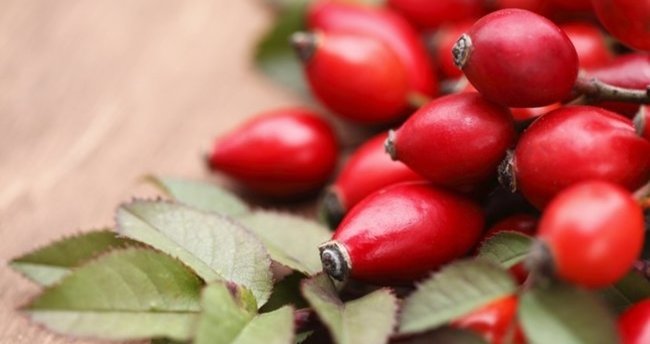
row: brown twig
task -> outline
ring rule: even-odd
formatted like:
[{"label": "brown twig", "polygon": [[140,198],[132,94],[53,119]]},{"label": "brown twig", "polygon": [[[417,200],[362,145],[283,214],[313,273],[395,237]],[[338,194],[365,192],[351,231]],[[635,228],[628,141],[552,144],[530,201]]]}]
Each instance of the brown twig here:
[{"label": "brown twig", "polygon": [[574,87],[576,93],[585,97],[585,100],[589,103],[593,103],[605,101],[614,101],[644,104],[650,104],[650,85],[644,90],[622,88],[605,83],[597,79],[583,76],[579,76]]}]

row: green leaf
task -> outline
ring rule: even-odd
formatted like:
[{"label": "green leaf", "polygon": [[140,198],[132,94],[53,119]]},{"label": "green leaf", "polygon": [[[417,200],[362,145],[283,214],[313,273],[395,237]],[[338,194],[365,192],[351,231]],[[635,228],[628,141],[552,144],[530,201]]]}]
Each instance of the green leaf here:
[{"label": "green leaf", "polygon": [[479,252],[479,257],[492,261],[505,267],[509,268],[523,261],[529,252],[532,245],[533,239],[530,237],[517,232],[503,231],[491,237],[481,245]]},{"label": "green leaf", "polygon": [[138,244],[130,239],[118,237],[116,232],[105,230],[87,232],[64,238],[12,260],[10,266],[31,280],[43,286],[49,286],[59,281],[70,272],[72,268],[76,267],[100,254],[112,249],[125,247]]},{"label": "green leaf", "polygon": [[254,312],[247,311],[239,304],[225,284],[221,283],[216,283],[209,286],[204,290],[202,300],[203,312],[199,321],[196,335],[195,344],[262,343],[282,344],[293,342],[293,313],[291,307],[284,307],[273,312],[255,316]]},{"label": "green leaf", "polygon": [[632,271],[615,284],[600,291],[601,295],[617,313],[621,313],[630,306],[645,299],[650,298],[650,283],[645,278],[641,276],[636,271]]},{"label": "green leaf", "polygon": [[396,298],[389,289],[381,289],[356,300],[344,303],[338,298],[335,288],[327,276],[321,274],[304,281],[302,287],[303,295],[308,301],[323,323],[327,326],[334,341],[339,344],[368,343],[387,343],[395,325],[398,306]]},{"label": "green leaf", "polygon": [[260,310],[260,312],[267,312],[275,310],[286,305],[292,305],[297,309],[308,306],[306,302],[302,296],[300,290],[300,284],[305,275],[295,272],[288,276],[287,276],[274,285],[273,291],[268,301]]},{"label": "green leaf", "polygon": [[430,344],[434,343],[455,344],[488,344],[487,341],[474,332],[468,330],[464,330],[448,327],[444,327],[434,331],[413,337],[411,336],[405,339],[394,340],[390,343],[397,344]]},{"label": "green leaf", "polygon": [[243,215],[249,212],[249,208],[245,202],[232,193],[211,183],[171,177],[148,176],[145,178],[175,200],[179,202],[203,211],[214,212],[224,215],[235,217]]},{"label": "green leaf", "polygon": [[565,344],[592,343],[597,344],[618,343],[617,332],[614,319],[605,306],[591,293],[566,284],[557,282],[550,285],[545,288],[539,287],[526,291],[521,298],[518,313],[521,324],[530,343],[561,343]]},{"label": "green leaf", "polygon": [[480,260],[466,260],[450,264],[419,285],[416,291],[406,299],[403,307],[400,328],[400,333],[417,333],[435,329],[496,299],[514,293],[517,285],[507,271],[491,262]]},{"label": "green leaf", "polygon": [[128,248],[112,251],[74,270],[58,284],[46,289],[24,309],[33,321],[41,324],[54,331],[76,336],[120,340],[141,339],[153,337],[168,337],[179,340],[190,339],[200,306],[200,293],[203,283],[190,269],[172,257],[149,248]]},{"label": "green leaf", "polygon": [[258,306],[262,306],[267,301],[272,289],[272,275],[270,269],[271,260],[261,242],[250,232],[227,217],[214,213],[206,213],[183,205],[157,201],[136,201],[119,207],[117,214],[118,231],[131,238],[143,242],[179,259],[196,271],[198,275],[208,282],[222,280],[232,281],[249,289],[256,297]]},{"label": "green leaf", "polygon": [[294,215],[264,211],[258,211],[238,219],[241,223],[256,234],[264,244],[273,260],[290,268],[308,275],[312,275],[322,271],[319,253],[317,247],[331,238],[331,232],[325,227],[318,223]]}]

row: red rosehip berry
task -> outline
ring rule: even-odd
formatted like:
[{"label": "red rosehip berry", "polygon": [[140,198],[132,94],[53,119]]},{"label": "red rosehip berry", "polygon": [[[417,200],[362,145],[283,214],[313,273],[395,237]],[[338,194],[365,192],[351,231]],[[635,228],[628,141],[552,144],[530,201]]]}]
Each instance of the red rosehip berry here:
[{"label": "red rosehip berry", "polygon": [[492,9],[497,10],[511,8],[516,8],[526,10],[545,16],[550,12],[549,4],[547,0],[491,0],[490,3]]},{"label": "red rosehip berry", "polygon": [[625,311],[618,319],[618,327],[621,340],[621,344],[645,344],[650,343],[650,299],[645,300],[637,303]]},{"label": "red rosehip berry", "polygon": [[370,194],[383,188],[398,183],[410,181],[423,181],[425,180],[401,162],[393,161],[384,152],[384,142],[387,137],[385,132],[372,138],[362,145],[351,155],[332,186],[327,190],[322,203],[322,213],[329,224],[333,227],[339,223],[345,213]]},{"label": "red rosehip berry", "polygon": [[326,32],[345,32],[371,36],[384,42],[398,57],[406,70],[410,86],[408,91],[430,97],[438,94],[438,82],[435,76],[434,69],[426,49],[417,32],[404,18],[388,9],[377,8],[319,0],[310,5],[307,12],[307,23],[309,28],[313,30],[320,30]]},{"label": "red rosehip berry", "polygon": [[438,0],[434,1],[428,0],[388,0],[388,6],[396,11],[400,13],[416,26],[425,29],[433,29],[437,28],[441,25],[451,22],[456,22],[468,20],[473,20],[479,17],[483,14],[483,0]]},{"label": "red rosehip berry", "polygon": [[513,117],[516,121],[523,121],[530,120],[537,117],[541,116],[545,114],[561,107],[563,105],[560,103],[554,103],[549,105],[540,107],[522,108],[511,108],[512,113]]},{"label": "red rosehip berry", "polygon": [[214,170],[222,172],[255,192],[269,196],[280,197],[298,196],[315,191],[325,183],[335,168],[338,152],[337,142],[334,132],[327,122],[309,110],[300,108],[286,108],[264,113],[252,119],[233,131],[217,139],[209,158],[210,167]]},{"label": "red rosehip berry", "polygon": [[650,105],[646,105],[641,107],[634,119],[634,123],[637,134],[650,141]]},{"label": "red rosehip berry", "polygon": [[479,238],[484,222],[483,214],[478,205],[457,195],[433,188],[427,183],[414,182],[398,184],[381,190],[370,195],[354,207],[345,217],[334,234],[332,240],[324,244],[320,248],[324,271],[335,279],[344,280],[349,276],[354,279],[372,283],[393,284],[409,283],[424,277],[433,270],[467,253],[476,243]]},{"label": "red rosehip berry", "polygon": [[486,98],[511,107],[539,107],[563,100],[570,95],[578,73],[578,58],[574,47],[564,32],[548,19],[529,11],[517,9],[504,9],[492,13],[482,18],[471,27],[468,32],[460,37],[453,49],[453,53],[456,65],[460,67],[469,80]]},{"label": "red rosehip berry", "polygon": [[490,344],[503,344],[507,343],[516,344],[522,344],[526,343],[525,337],[516,317],[517,312],[518,300],[516,296],[511,295],[506,297],[498,299],[452,322],[451,326],[456,328],[469,330],[478,334],[482,337]]},{"label": "red rosehip berry", "polygon": [[558,9],[573,11],[590,11],[592,8],[591,0],[550,0],[548,1]]},{"label": "red rosehip berry", "polygon": [[535,234],[537,226],[538,220],[535,216],[528,214],[521,213],[509,216],[494,224],[484,235],[484,239],[488,239],[498,233],[506,231],[512,231],[520,233],[531,236]]},{"label": "red rosehip berry", "polygon": [[433,38],[434,42],[433,53],[441,74],[448,78],[459,78],[463,76],[462,72],[455,64],[453,56],[450,52],[455,44],[459,36],[461,36],[471,26],[472,22],[461,22],[443,26],[437,31]]},{"label": "red rosehip berry", "polygon": [[605,28],[614,36],[625,44],[637,49],[650,51],[650,2],[646,0],[592,0],[592,4],[595,12],[598,18]]},{"label": "red rosehip berry", "polygon": [[338,33],[319,34],[297,33],[292,36],[292,42],[305,65],[305,71],[312,93],[329,108],[346,119],[358,122],[371,124],[392,122],[405,115],[408,105],[408,82],[405,70],[399,59],[382,41],[366,36]]},{"label": "red rosehip berry", "polygon": [[565,280],[585,287],[594,288],[604,287],[619,280],[630,270],[641,252],[644,239],[644,220],[642,208],[629,192],[617,185],[603,181],[593,180],[577,184],[563,191],[554,198],[543,214],[539,224],[538,237],[549,252],[552,262],[552,269],[556,275]]},{"label": "red rosehip berry", "polygon": [[646,183],[650,177],[650,143],[637,135],[631,120],[611,112],[599,108],[587,106],[576,106],[557,109],[539,118],[522,134],[516,147],[512,161],[505,163],[511,165],[504,170],[514,178],[514,184],[532,204],[541,209],[560,191],[575,183],[590,179],[602,179],[618,184],[630,190],[634,190]]},{"label": "red rosehip berry", "polygon": [[515,137],[514,125],[509,109],[491,102],[477,93],[460,93],[439,98],[422,107],[415,113],[397,130],[391,133],[386,142],[386,149],[393,159],[401,161],[418,173],[438,185],[453,186],[475,185],[485,180],[496,173],[497,166]]},{"label": "red rosehip berry", "polygon": [[562,25],[560,27],[567,35],[573,44],[578,55],[579,67],[589,69],[602,66],[608,63],[613,59],[613,55],[606,45],[604,36],[600,30],[594,25],[582,22],[575,22]]}]

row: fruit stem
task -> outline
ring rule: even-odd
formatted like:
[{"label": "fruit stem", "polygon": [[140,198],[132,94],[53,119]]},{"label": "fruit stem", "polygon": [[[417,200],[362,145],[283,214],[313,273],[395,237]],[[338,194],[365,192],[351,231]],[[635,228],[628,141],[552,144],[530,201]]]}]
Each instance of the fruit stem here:
[{"label": "fruit stem", "polygon": [[534,286],[549,283],[554,274],[554,264],[551,252],[547,244],[539,240],[535,240],[524,262],[524,266],[529,273],[527,278],[522,288],[522,291],[528,290]]},{"label": "fruit stem", "polygon": [[634,192],[633,197],[640,203],[643,208],[650,208],[650,181],[644,185],[640,188]]},{"label": "fruit stem", "polygon": [[410,92],[407,96],[407,102],[409,106],[416,109],[421,107],[425,105],[430,102],[432,98],[424,94],[417,92]]},{"label": "fruit stem", "polygon": [[289,40],[296,53],[300,60],[304,63],[308,63],[315,54],[318,42],[318,37],[315,33],[301,32],[295,32],[290,36]]},{"label": "fruit stem", "polygon": [[385,150],[389,155],[393,161],[397,160],[397,154],[395,144],[395,139],[396,134],[394,130],[389,130],[387,139],[385,140],[384,145]]},{"label": "fruit stem", "polygon": [[323,269],[330,277],[343,282],[347,280],[351,266],[349,255],[347,249],[340,243],[335,240],[331,240],[319,246],[320,256],[323,268]]},{"label": "fruit stem", "polygon": [[636,132],[639,136],[643,136],[644,131],[647,124],[646,121],[646,108],[642,106],[638,112],[633,119],[633,122]]},{"label": "fruit stem", "polygon": [[605,101],[613,101],[644,104],[650,104],[650,85],[644,90],[629,89],[615,86],[603,82],[595,78],[579,76],[574,87],[574,89],[578,94],[583,95],[588,103],[595,103]]}]

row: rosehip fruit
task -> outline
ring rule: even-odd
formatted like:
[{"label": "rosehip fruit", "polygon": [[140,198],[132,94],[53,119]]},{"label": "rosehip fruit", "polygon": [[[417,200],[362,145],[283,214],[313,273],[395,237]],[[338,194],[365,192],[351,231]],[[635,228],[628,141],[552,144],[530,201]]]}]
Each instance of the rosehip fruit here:
[{"label": "rosehip fruit", "polygon": [[552,268],[555,274],[565,280],[585,287],[594,288],[604,287],[617,281],[629,271],[640,254],[644,239],[644,219],[641,207],[628,191],[612,183],[597,180],[579,183],[558,194],[549,205],[541,218],[538,231],[538,237],[550,254]]},{"label": "rosehip fruit", "polygon": [[488,3],[490,3],[492,9],[497,10],[511,8],[516,8],[526,10],[545,16],[549,13],[550,9],[549,5],[547,0],[492,0]]},{"label": "rosehip fruit", "polygon": [[644,50],[650,50],[650,1],[644,0],[592,0],[592,4],[595,12],[598,18],[605,28],[614,36],[625,44],[637,49]]},{"label": "rosehip fruit", "polygon": [[433,54],[441,72],[446,78],[460,78],[463,74],[455,64],[453,56],[450,52],[455,44],[459,36],[463,34],[470,27],[472,23],[468,22],[463,22],[459,23],[451,24],[442,27],[437,31],[433,38],[434,42]]},{"label": "rosehip fruit", "polygon": [[307,13],[307,22],[309,28],[326,32],[344,32],[370,36],[381,40],[397,55],[405,69],[408,77],[411,92],[430,97],[438,94],[438,84],[433,67],[426,49],[417,32],[404,18],[390,10],[350,4],[339,3],[331,1],[317,1],[309,6]]},{"label": "rosehip fruit", "polygon": [[490,344],[503,344],[507,343],[518,344],[526,343],[525,337],[516,317],[518,301],[517,296],[511,295],[506,297],[498,299],[452,322],[451,326],[456,328],[469,330],[478,334],[482,337]]},{"label": "rosehip fruit", "polygon": [[637,303],[625,311],[618,319],[618,327],[622,344],[645,344],[650,343],[650,299],[645,300]]},{"label": "rosehip fruit", "polygon": [[548,19],[529,11],[517,9],[504,9],[492,13],[482,18],[471,27],[468,32],[460,37],[453,49],[453,53],[456,65],[460,67],[473,86],[487,98],[510,107],[538,107],[561,101],[570,95],[578,73],[578,58],[574,47],[564,32]]},{"label": "rosehip fruit", "polygon": [[512,231],[520,233],[531,236],[535,234],[537,226],[538,221],[536,217],[532,215],[528,214],[521,213],[519,214],[515,214],[503,219],[495,224],[488,230],[484,236],[485,240],[489,238],[500,232],[508,231]]},{"label": "rosehip fruit", "polygon": [[491,102],[477,93],[460,93],[439,98],[422,107],[415,113],[397,130],[390,133],[386,143],[386,149],[393,159],[401,161],[425,178],[439,185],[456,186],[475,185],[494,175],[500,161],[513,141],[515,136],[513,121],[509,109]]},{"label": "rosehip fruit", "polygon": [[483,0],[438,0],[434,1],[428,0],[388,0],[388,6],[396,11],[400,13],[416,26],[425,29],[434,29],[445,23],[469,20],[473,20],[479,17],[483,14]]},{"label": "rosehip fruit", "polygon": [[561,25],[561,29],[565,32],[573,44],[578,55],[579,63],[579,67],[589,69],[599,67],[605,65],[613,59],[613,55],[609,50],[605,42],[605,38],[600,30],[596,27],[587,23],[576,22],[567,24]]},{"label": "rosehip fruit", "polygon": [[650,106],[646,105],[641,107],[634,119],[634,123],[637,134],[643,137],[648,140],[650,140]]},{"label": "rosehip fruit", "polygon": [[590,179],[600,179],[621,185],[629,190],[635,190],[650,180],[650,142],[640,137],[636,133],[631,120],[611,112],[599,108],[587,106],[562,107],[539,118],[523,133],[518,142],[510,166],[505,171],[514,177],[515,185],[532,204],[541,209],[560,191],[575,183]]},{"label": "rosehip fruit", "polygon": [[537,117],[541,116],[547,113],[559,108],[563,105],[560,103],[554,103],[549,105],[541,107],[521,108],[511,108],[512,113],[513,117],[516,121],[523,121],[530,120]]},{"label": "rosehip fruit", "polygon": [[425,180],[401,162],[393,161],[385,153],[383,144],[388,134],[382,133],[369,140],[358,148],[350,157],[332,186],[327,190],[322,203],[322,211],[328,223],[333,227],[337,225],[348,210],[372,193],[390,185],[410,181],[421,181]]},{"label": "rosehip fruit", "polygon": [[381,190],[370,195],[354,207],[345,217],[333,235],[333,239],[319,247],[324,270],[333,278],[344,281],[348,276],[354,279],[374,283],[398,284],[409,283],[424,277],[433,270],[467,253],[476,243],[479,238],[484,222],[483,214],[478,205],[457,195],[434,188],[427,183],[414,182],[398,184]]},{"label": "rosehip fruit", "polygon": [[549,2],[559,9],[573,11],[590,11],[592,8],[591,0],[549,0]]},{"label": "rosehip fruit", "polygon": [[268,196],[281,197],[298,196],[315,191],[325,183],[335,168],[338,152],[337,142],[334,132],[328,123],[309,110],[300,108],[286,108],[264,113],[252,119],[233,131],[216,140],[214,147],[209,157],[210,168],[222,172],[254,191]]}]

